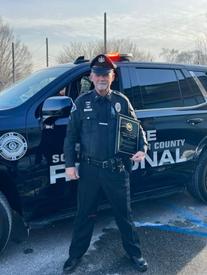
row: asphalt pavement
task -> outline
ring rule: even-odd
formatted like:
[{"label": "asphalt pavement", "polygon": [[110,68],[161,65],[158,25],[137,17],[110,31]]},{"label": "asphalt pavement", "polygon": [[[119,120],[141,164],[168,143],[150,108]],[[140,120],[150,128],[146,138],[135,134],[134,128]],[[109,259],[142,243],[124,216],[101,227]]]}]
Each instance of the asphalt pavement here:
[{"label": "asphalt pavement", "polygon": [[[149,270],[144,274],[162,275],[181,274],[200,275],[207,274],[207,206],[198,202],[187,194],[177,194],[169,197],[136,203],[132,205],[135,224],[140,238],[143,254],[149,264]],[[73,219],[58,222],[51,226],[39,229],[32,230],[28,238],[22,238],[23,241],[19,242],[11,240],[0,259],[0,275],[53,275],[62,274],[62,267],[67,257],[69,244],[71,239],[73,223]],[[77,275],[114,275],[139,274],[131,263],[122,247],[119,232],[114,222],[111,211],[107,210],[99,213],[91,245],[74,274]]]}]

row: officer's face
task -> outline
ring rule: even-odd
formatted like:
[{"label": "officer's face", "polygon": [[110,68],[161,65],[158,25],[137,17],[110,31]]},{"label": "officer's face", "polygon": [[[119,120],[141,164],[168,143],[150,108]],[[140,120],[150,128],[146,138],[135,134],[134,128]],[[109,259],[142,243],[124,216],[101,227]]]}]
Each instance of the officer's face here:
[{"label": "officer's face", "polygon": [[110,88],[112,81],[113,83],[114,77],[114,72],[111,72],[107,74],[97,74],[93,72],[92,71],[90,78],[93,83],[96,90],[96,91],[101,93],[108,92],[108,91]]}]

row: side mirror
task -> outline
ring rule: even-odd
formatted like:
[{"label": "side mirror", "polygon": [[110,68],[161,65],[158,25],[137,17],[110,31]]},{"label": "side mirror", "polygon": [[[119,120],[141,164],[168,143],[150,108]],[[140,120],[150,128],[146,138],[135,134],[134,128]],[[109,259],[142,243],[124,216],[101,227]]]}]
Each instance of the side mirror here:
[{"label": "side mirror", "polygon": [[43,121],[47,120],[51,120],[53,121],[58,118],[61,118],[68,117],[73,106],[73,101],[70,97],[64,96],[54,96],[54,97],[47,98],[43,104],[41,113]]}]

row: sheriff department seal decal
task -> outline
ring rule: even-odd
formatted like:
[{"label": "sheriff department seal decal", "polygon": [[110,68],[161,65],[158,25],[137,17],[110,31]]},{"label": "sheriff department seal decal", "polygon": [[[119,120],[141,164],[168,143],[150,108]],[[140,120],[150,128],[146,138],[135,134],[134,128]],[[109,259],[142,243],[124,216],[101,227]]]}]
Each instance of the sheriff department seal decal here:
[{"label": "sheriff department seal decal", "polygon": [[0,156],[1,156],[5,159],[11,161],[15,161],[23,157],[25,154],[28,148],[26,139],[21,134],[14,132],[10,132],[3,134],[0,138]]}]

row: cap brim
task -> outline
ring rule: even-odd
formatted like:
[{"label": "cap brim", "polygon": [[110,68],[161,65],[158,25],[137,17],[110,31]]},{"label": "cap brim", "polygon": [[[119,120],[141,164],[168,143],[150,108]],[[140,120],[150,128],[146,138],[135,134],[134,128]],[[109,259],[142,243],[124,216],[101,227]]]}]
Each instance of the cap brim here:
[{"label": "cap brim", "polygon": [[114,70],[110,68],[93,67],[92,66],[91,70],[93,73],[98,74],[108,74],[112,72]]}]

